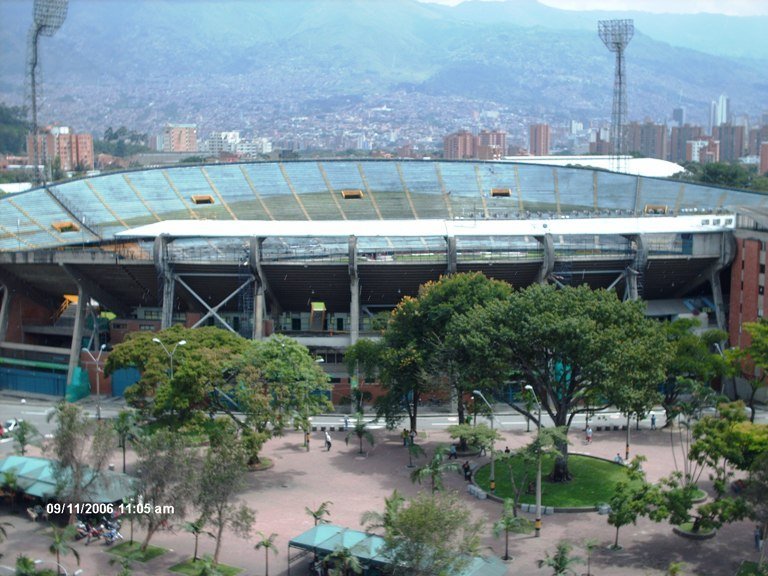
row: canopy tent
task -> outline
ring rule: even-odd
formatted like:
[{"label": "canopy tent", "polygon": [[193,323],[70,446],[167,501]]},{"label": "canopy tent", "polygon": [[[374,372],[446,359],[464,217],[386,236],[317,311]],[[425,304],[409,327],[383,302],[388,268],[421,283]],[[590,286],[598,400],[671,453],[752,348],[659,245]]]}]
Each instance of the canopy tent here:
[{"label": "canopy tent", "polygon": [[[58,476],[53,461],[38,457],[10,456],[0,461],[0,474],[7,472],[14,472],[19,490],[27,494],[44,500],[55,499],[59,486],[66,485],[66,472]],[[88,502],[101,503],[108,503],[120,501],[133,495],[131,476],[109,470],[101,472],[96,479],[92,481],[95,473],[89,469],[85,476],[85,484],[89,484],[84,496]]]},{"label": "canopy tent", "polygon": [[[321,524],[314,527],[289,541],[289,575],[291,563],[309,553],[314,553],[317,557],[322,558],[340,548],[347,548],[353,556],[357,557],[363,567],[363,574],[371,576],[377,575],[382,573],[381,569],[391,563],[384,550],[384,539],[379,536],[331,524]],[[494,556],[484,557],[477,556],[472,558],[468,565],[456,576],[504,576],[506,572],[506,566],[500,559]],[[302,551],[294,557],[291,557],[291,547]]]}]

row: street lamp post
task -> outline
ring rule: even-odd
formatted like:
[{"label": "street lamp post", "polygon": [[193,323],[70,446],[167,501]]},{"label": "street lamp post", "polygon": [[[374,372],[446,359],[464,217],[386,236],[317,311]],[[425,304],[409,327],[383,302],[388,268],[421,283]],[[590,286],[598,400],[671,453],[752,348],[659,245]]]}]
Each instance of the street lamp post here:
[{"label": "street lamp post", "polygon": [[170,379],[173,380],[173,357],[175,353],[178,346],[186,345],[186,340],[181,340],[176,343],[172,351],[169,351],[162,341],[156,337],[152,339],[152,341],[161,345],[161,346],[170,359]]},{"label": "street lamp post", "polygon": [[[52,564],[56,565],[59,570],[63,571],[65,576],[69,576],[67,569],[61,564],[51,560],[47,560],[37,559],[32,562],[36,565],[45,564]],[[79,576],[83,574],[83,569],[77,569],[73,574],[73,576]]]},{"label": "street lamp post", "polygon": [[491,442],[491,455],[490,485],[490,490],[492,494],[495,494],[496,483],[495,482],[495,444],[494,421],[494,415],[493,408],[484,396],[480,390],[474,390],[473,394],[480,397],[488,407],[490,411],[491,431],[492,431]]},{"label": "street lamp post", "polygon": [[535,536],[540,537],[542,523],[541,514],[541,499],[542,477],[541,433],[541,422],[542,408],[533,388],[530,384],[525,386],[526,390],[532,393],[537,405],[537,441],[538,445],[537,452],[537,465],[536,488],[536,507],[535,530]]},{"label": "street lamp post", "polygon": [[92,361],[92,362],[96,364],[96,372],[97,394],[97,407],[96,411],[97,415],[97,419],[101,420],[101,409],[100,386],[100,374],[102,371],[100,364],[100,359],[102,354],[106,348],[106,344],[102,344],[99,349],[98,355],[95,358],[88,348],[83,347],[82,351],[86,352]]}]

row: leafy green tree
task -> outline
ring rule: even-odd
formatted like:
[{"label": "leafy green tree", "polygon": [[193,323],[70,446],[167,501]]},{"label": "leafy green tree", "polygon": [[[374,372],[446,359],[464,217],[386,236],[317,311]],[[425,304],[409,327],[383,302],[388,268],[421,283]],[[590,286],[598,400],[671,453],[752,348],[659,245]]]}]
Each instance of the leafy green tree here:
[{"label": "leafy green tree", "polygon": [[57,574],[61,574],[61,555],[67,556],[70,552],[74,557],[79,567],[80,562],[80,556],[78,550],[68,542],[73,540],[76,532],[75,527],[70,525],[63,528],[51,525],[52,534],[51,535],[52,541],[49,547],[49,552],[56,556],[57,570]]},{"label": "leafy green tree", "polygon": [[449,324],[456,315],[470,312],[474,307],[496,299],[506,298],[512,289],[507,283],[489,279],[480,273],[451,275],[420,286],[418,298],[404,298],[393,312],[383,334],[384,351],[380,356],[379,377],[387,393],[376,402],[377,415],[393,426],[405,415],[409,416],[411,430],[415,430],[418,406],[425,393],[436,392],[454,397],[457,402],[459,424],[465,423],[467,411],[464,399],[465,393],[472,389],[464,375],[464,365],[455,357],[448,331]]},{"label": "leafy green tree", "polygon": [[[109,463],[114,447],[114,429],[104,420],[92,420],[77,405],[61,402],[48,416],[48,421],[54,420],[55,424],[53,438],[46,447],[46,451],[52,456],[54,473],[57,480],[57,498],[64,502],[87,502],[93,500],[89,496],[90,488],[100,480]],[[74,524],[75,516],[74,510],[70,515],[70,524]]]},{"label": "leafy green tree", "polygon": [[[757,522],[762,534],[768,534],[768,451],[765,451],[756,458],[751,467],[747,485],[744,496],[750,507],[750,517]],[[759,565],[759,569],[764,570],[768,564],[766,561],[767,547],[765,542],[760,552]]]},{"label": "leafy green tree", "polygon": [[329,506],[334,503],[331,501],[323,501],[317,509],[310,509],[309,507],[305,507],[305,512],[313,518],[314,524],[316,527],[319,524],[323,524],[328,522],[325,518],[325,516],[330,516],[331,514],[329,508]]},{"label": "leafy green tree", "polygon": [[691,391],[692,382],[708,388],[716,376],[721,376],[727,371],[727,364],[714,347],[727,339],[727,333],[720,330],[708,330],[700,334],[695,330],[700,323],[695,319],[679,319],[664,325],[664,332],[672,347],[673,353],[662,388],[662,402],[666,415],[666,426],[671,426],[676,416],[683,413],[685,406],[682,402]]},{"label": "leafy green tree", "polygon": [[616,528],[613,549],[619,549],[619,531],[622,526],[636,523],[638,518],[648,513],[649,502],[647,496],[652,488],[645,480],[645,475],[641,467],[646,458],[637,455],[627,466],[627,478],[617,482],[609,502],[611,508],[607,518],[608,523]]},{"label": "leafy green tree", "polygon": [[443,479],[445,472],[450,471],[456,471],[460,468],[457,463],[446,460],[446,456],[447,450],[445,446],[438,446],[435,451],[431,460],[423,466],[414,470],[411,474],[411,480],[420,484],[426,479],[430,480],[432,493],[443,490],[444,486]]},{"label": "leafy green tree", "polygon": [[141,496],[130,504],[140,507],[141,514],[137,514],[138,521],[145,526],[146,535],[141,547],[141,551],[146,551],[151,539],[160,528],[175,520],[183,519],[187,511],[197,499],[199,459],[190,448],[186,437],[167,430],[159,430],[153,434],[141,437],[135,445],[138,459],[135,483],[135,492]]},{"label": "leafy green tree", "polygon": [[469,424],[452,425],[448,427],[448,431],[451,438],[456,439],[464,438],[468,446],[477,449],[490,449],[494,441],[499,441],[504,439],[496,429],[492,429],[483,423],[474,426]]},{"label": "leafy green tree", "polygon": [[576,574],[576,570],[573,567],[577,564],[583,563],[582,559],[578,557],[570,556],[573,549],[572,545],[564,541],[557,542],[555,554],[551,555],[547,552],[544,559],[538,560],[537,564],[539,568],[547,567],[552,569],[552,574],[555,576],[570,574]]},{"label": "leafy green tree", "polygon": [[126,473],[126,453],[128,441],[138,435],[140,430],[138,426],[136,416],[134,410],[121,410],[114,420],[113,425],[118,437],[118,447],[122,449],[122,472]]},{"label": "leafy green tree", "polygon": [[391,526],[385,529],[384,553],[390,560],[394,575],[429,576],[436,574],[458,574],[468,563],[470,558],[478,553],[483,526],[481,522],[473,519],[472,512],[456,493],[427,494],[423,493],[410,500],[392,519]]},{"label": "leafy green tree", "polygon": [[19,490],[18,478],[15,469],[10,469],[2,472],[2,487],[6,496],[9,498],[10,507],[12,511],[14,511],[16,498]]},{"label": "leafy green tree", "polygon": [[750,394],[747,403],[751,411],[751,421],[754,422],[755,412],[755,399],[759,390],[768,386],[768,321],[761,319],[757,322],[746,323],[742,326],[749,336],[749,343],[745,348],[728,350],[726,354],[733,363],[740,368],[742,373],[746,378],[750,386]]},{"label": "leafy green tree", "polygon": [[[622,403],[628,392],[653,390],[663,381],[671,351],[659,323],[645,317],[641,302],[621,302],[613,292],[582,287],[560,289],[550,285],[534,285],[514,293],[505,300],[493,300],[454,320],[451,326],[451,339],[455,348],[455,356],[463,366],[467,378],[474,386],[490,388],[500,386],[510,373],[521,373],[526,385],[530,385],[555,426],[569,428],[575,415]],[[563,443],[551,477],[555,481],[568,479],[567,445]],[[536,421],[536,416],[515,404],[513,408]]]},{"label": "leafy green tree", "polygon": [[198,553],[199,537],[204,534],[214,538],[216,536],[212,533],[205,530],[205,526],[207,523],[207,519],[205,516],[201,516],[191,522],[186,522],[184,525],[184,530],[192,534],[195,539],[195,543],[193,557],[193,562],[198,562]]},{"label": "leafy green tree", "polygon": [[409,457],[409,461],[408,468],[414,468],[413,460],[421,457],[426,456],[426,452],[420,445],[413,442],[407,442],[407,448]]},{"label": "leafy green tree", "polygon": [[34,576],[37,572],[36,566],[33,560],[26,556],[20,554],[17,558],[15,564],[15,572],[16,576]]},{"label": "leafy green tree", "polygon": [[353,574],[362,574],[363,570],[362,566],[358,558],[353,554],[349,548],[343,546],[339,546],[331,553],[326,556],[323,560],[323,564],[326,568],[331,567],[328,571],[329,576],[349,576]]},{"label": "leafy green tree", "polygon": [[250,534],[256,513],[243,503],[235,504],[234,499],[239,491],[243,488],[247,471],[247,453],[245,447],[238,441],[235,427],[231,425],[222,426],[218,435],[214,438],[205,456],[199,478],[200,484],[198,499],[198,505],[203,515],[209,518],[209,523],[214,529],[216,544],[213,559],[214,564],[218,564],[221,546],[225,529],[229,527],[237,536],[245,538]]},{"label": "leafy green tree", "polygon": [[389,530],[393,528],[398,516],[405,504],[405,498],[395,489],[389,498],[385,498],[385,508],[383,513],[375,511],[367,511],[362,514],[360,522],[368,532],[379,529]]},{"label": "leafy green tree", "polygon": [[109,560],[109,565],[119,565],[120,569],[116,576],[131,576],[134,563],[143,561],[144,553],[139,549],[133,549],[119,555],[117,558],[113,558]]},{"label": "leafy green tree", "polygon": [[505,539],[505,552],[503,558],[505,560],[510,560],[509,549],[509,536],[511,533],[522,534],[531,533],[534,528],[534,524],[529,520],[525,518],[517,516],[515,504],[513,499],[509,498],[504,500],[504,507],[500,519],[495,522],[493,526],[494,537],[499,538],[503,532]]},{"label": "leafy green tree", "polygon": [[18,454],[24,456],[27,452],[27,447],[30,445],[40,445],[41,436],[39,430],[32,424],[25,420],[20,420],[15,430],[11,433],[14,443],[14,451]]},{"label": "leafy green tree", "polygon": [[26,119],[27,113],[25,107],[9,106],[0,102],[0,154],[6,155],[11,154],[23,154],[26,148],[26,137],[30,130],[30,126]]},{"label": "leafy green tree", "polygon": [[347,433],[346,438],[348,443],[349,438],[355,436],[358,438],[359,444],[359,454],[363,454],[363,439],[367,440],[370,445],[373,446],[375,440],[373,435],[367,427],[367,423],[364,419],[362,412],[358,412],[356,418],[355,424],[352,430]]},{"label": "leafy green tree", "polygon": [[265,552],[265,575],[269,576],[269,553],[270,551],[277,556],[278,550],[275,541],[277,534],[273,533],[268,536],[261,532],[257,532],[257,534],[259,539],[253,548],[257,551],[263,548]]},{"label": "leafy green tree", "polygon": [[599,545],[599,541],[593,538],[589,538],[583,542],[583,546],[587,553],[587,561],[586,559],[587,570],[586,574],[581,576],[592,576],[591,569],[591,558],[594,551]]}]

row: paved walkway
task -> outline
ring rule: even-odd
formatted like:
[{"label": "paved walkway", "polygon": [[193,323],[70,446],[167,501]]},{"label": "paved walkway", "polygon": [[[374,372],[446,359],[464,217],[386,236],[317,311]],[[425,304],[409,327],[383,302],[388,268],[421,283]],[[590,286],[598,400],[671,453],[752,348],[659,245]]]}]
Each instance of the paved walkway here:
[{"label": "paved walkway", "polygon": [[[313,433],[310,453],[303,450],[301,434],[291,433],[268,442],[263,453],[275,463],[271,469],[251,474],[243,497],[257,512],[256,530],[278,534],[279,556],[270,556],[270,575],[287,575],[287,543],[290,538],[310,528],[314,524],[304,507],[315,508],[325,501],[332,501],[330,522],[358,529],[361,514],[368,510],[382,511],[385,497],[396,489],[408,497],[429,486],[413,485],[409,478],[408,455],[397,432],[377,430],[375,446],[364,444],[365,454],[359,455],[357,441],[345,445],[343,432],[332,433],[334,441],[330,453],[323,449],[323,434]],[[625,548],[620,552],[610,552],[605,548],[614,541],[615,530],[597,513],[545,515],[541,539],[530,536],[513,537],[510,547],[515,558],[509,565],[509,574],[542,575],[550,572],[536,568],[535,562],[554,549],[558,541],[567,540],[577,545],[587,538],[597,538],[601,547],[593,553],[591,573],[598,575],[661,576],[671,561],[686,562],[685,574],[731,576],[743,559],[756,559],[753,541],[753,523],[741,522],[723,528],[715,539],[700,541],[687,540],[672,534],[670,526],[641,519],[636,526],[621,528],[620,542]],[[12,565],[17,553],[24,553],[33,558],[53,559],[47,549],[49,543],[44,526],[29,521],[26,515],[4,516],[0,520],[13,522],[8,540],[0,545],[1,563]],[[670,430],[633,432],[631,452],[644,454],[649,460],[644,467],[650,480],[654,481],[671,470]],[[168,567],[192,555],[194,540],[190,534],[180,531],[158,533],[151,543],[169,548],[170,552],[144,566],[137,564],[134,575],[166,573]],[[244,541],[229,533],[224,540],[221,561],[243,568],[246,575],[264,575],[264,551],[253,550],[255,539]],[[461,475],[452,473],[447,476],[447,488],[461,491],[464,499],[480,516],[488,521],[489,535],[482,541],[488,553],[503,555],[503,540],[490,537],[490,526],[500,513],[501,504],[470,498]],[[611,459],[618,451],[623,454],[625,435],[621,432],[595,432],[592,445],[584,445],[582,431],[571,434],[571,450]],[[97,543],[89,546],[76,542],[85,575],[117,573],[117,567],[110,565],[105,545]],[[496,446],[515,448],[526,444],[536,432],[501,431],[505,439]],[[430,455],[436,446],[449,440],[446,431],[436,431],[418,440]],[[200,554],[213,553],[213,541],[201,536]],[[291,574],[307,574],[306,565],[298,563]],[[75,567],[72,555],[62,560],[70,572]],[[480,464],[488,458],[474,458]],[[122,532],[128,538],[127,524]]]}]

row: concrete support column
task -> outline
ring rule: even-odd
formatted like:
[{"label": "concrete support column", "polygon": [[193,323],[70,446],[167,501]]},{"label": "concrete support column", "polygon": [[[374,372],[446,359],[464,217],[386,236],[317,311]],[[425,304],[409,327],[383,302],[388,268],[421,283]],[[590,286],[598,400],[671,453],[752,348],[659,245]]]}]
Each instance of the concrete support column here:
[{"label": "concrete support column", "polygon": [[537,236],[536,239],[541,243],[543,250],[543,256],[542,265],[537,278],[537,282],[540,284],[547,284],[549,276],[554,270],[555,259],[554,248],[551,234],[546,234],[543,236]]},{"label": "concrete support column", "polygon": [[264,338],[264,314],[266,310],[265,305],[265,283],[261,266],[262,246],[265,238],[251,238],[249,243],[250,259],[250,265],[251,271],[255,278],[254,283],[254,302],[252,339],[261,340]]},{"label": "concrete support column", "polygon": [[82,286],[78,286],[78,299],[77,310],[70,349],[70,357],[68,366],[67,381],[67,387],[72,386],[75,369],[79,364],[82,345],[82,340],[87,310],[90,297],[85,291]]},{"label": "concrete support column", "polygon": [[713,300],[715,307],[716,322],[719,329],[727,332],[728,328],[726,323],[725,310],[725,305],[722,292],[722,288],[720,278],[720,269],[711,272],[709,280],[712,292]]},{"label": "concrete support column", "polygon": [[7,335],[9,322],[12,296],[10,289],[7,286],[0,284],[0,293],[2,293],[2,302],[0,305],[0,342],[5,342]]},{"label": "concrete support column", "polygon": [[457,242],[455,236],[446,236],[447,250],[447,269],[446,271],[447,275],[451,275],[456,274],[457,270]]},{"label": "concrete support column", "polygon": [[166,235],[161,235],[155,239],[153,250],[154,262],[156,270],[162,286],[162,294],[161,331],[171,327],[173,318],[173,309],[175,290],[175,280],[168,259],[168,245],[171,239]]},{"label": "concrete support column", "polygon": [[360,320],[360,290],[357,263],[357,239],[353,236],[349,236],[349,264],[350,286],[350,345],[354,345],[359,340]]}]

